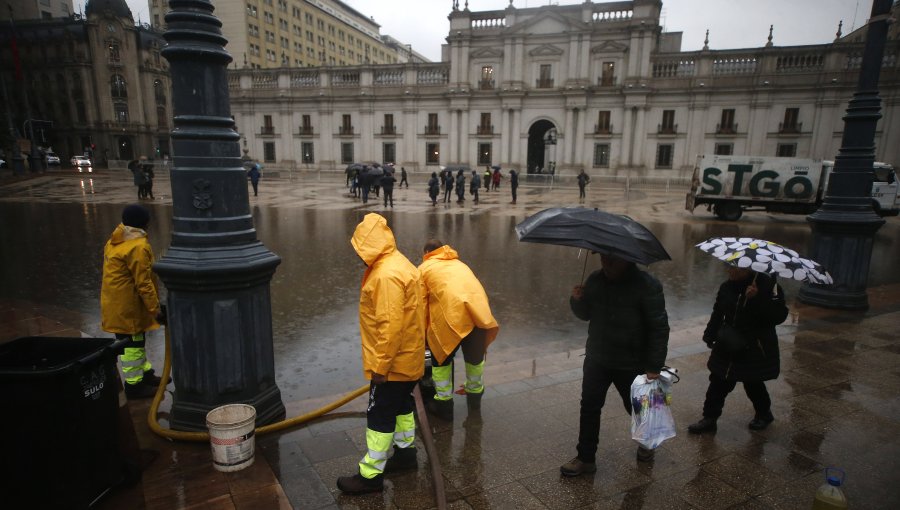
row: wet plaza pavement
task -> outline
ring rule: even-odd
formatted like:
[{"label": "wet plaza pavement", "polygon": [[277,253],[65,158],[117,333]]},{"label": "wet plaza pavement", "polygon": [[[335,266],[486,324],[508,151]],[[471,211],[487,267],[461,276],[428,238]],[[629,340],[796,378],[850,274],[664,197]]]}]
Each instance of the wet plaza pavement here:
[{"label": "wet plaza pavement", "polygon": [[[810,235],[804,217],[751,213],[735,223],[720,222],[701,209],[693,216],[683,210],[683,188],[637,187],[626,195],[620,185],[594,183],[584,205],[629,214],[655,232],[674,259],[649,268],[664,283],[672,328],[668,363],[681,371],[674,407],[679,436],[663,444],[652,464],[636,463],[628,416],[616,405],[607,406],[602,425],[597,475],[572,479],[560,478],[558,466],[574,457],[585,325],[570,314],[566,298],[581,276],[583,262],[576,249],[518,243],[511,227],[531,213],[550,206],[578,205],[575,185],[524,184],[517,205],[510,205],[508,192],[482,194],[481,204],[431,206],[424,193],[425,175],[412,175],[412,188],[396,190],[393,211],[374,200],[365,206],[347,196],[343,176],[311,173],[263,179],[258,197],[249,197],[259,238],[284,260],[271,283],[277,378],[289,416],[310,411],[363,384],[360,368],[356,305],[362,268],[348,242],[352,229],[367,211],[383,212],[394,229],[402,252],[418,263],[425,239],[436,236],[455,247],[484,283],[502,330],[488,357],[487,390],[481,416],[469,416],[461,399],[453,423],[431,420],[449,508],[808,508],[825,466],[839,466],[847,472],[846,491],[854,508],[897,508],[900,504],[894,465],[900,450],[897,415],[900,410],[900,268],[900,221],[892,217],[876,237],[869,283],[870,311],[856,314],[806,306],[794,301],[799,284],[784,282],[792,314],[778,330],[782,354],[782,377],[769,384],[776,420],[765,432],[746,429],[753,410],[740,389],[731,395],[715,436],[687,436],[686,426],[698,418],[706,385],[706,347],[700,340],[718,284],[725,278],[720,265],[692,245],[710,236],[739,234],[770,239],[804,251]],[[212,470],[208,444],[174,443],[152,435],[145,424],[147,401],[130,403],[142,445],[162,452],[137,487],[115,493],[101,508],[435,508],[431,463],[420,443],[418,472],[388,477],[387,490],[379,495],[346,498],[335,489],[335,478],[352,472],[364,449],[364,402],[361,397],[327,418],[284,433],[258,437],[257,461],[250,469],[226,475]],[[0,276],[0,341],[24,335],[109,336],[99,331],[99,253],[123,206],[136,198],[129,173],[102,170],[88,179],[63,171],[20,181],[0,180]],[[159,257],[169,243],[171,212],[166,175],[160,173],[151,207],[156,221],[150,237]],[[154,335],[150,359],[161,368],[161,334]]]}]

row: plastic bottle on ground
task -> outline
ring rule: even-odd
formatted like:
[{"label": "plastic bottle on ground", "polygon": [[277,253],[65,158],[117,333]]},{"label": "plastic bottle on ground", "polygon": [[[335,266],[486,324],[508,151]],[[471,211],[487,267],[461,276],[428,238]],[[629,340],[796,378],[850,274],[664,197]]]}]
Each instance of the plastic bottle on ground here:
[{"label": "plastic bottle on ground", "polygon": [[820,486],[817,491],[812,506],[812,510],[844,510],[848,509],[848,501],[841,488],[843,484],[845,475],[843,470],[836,468],[825,468],[826,479],[826,483]]}]

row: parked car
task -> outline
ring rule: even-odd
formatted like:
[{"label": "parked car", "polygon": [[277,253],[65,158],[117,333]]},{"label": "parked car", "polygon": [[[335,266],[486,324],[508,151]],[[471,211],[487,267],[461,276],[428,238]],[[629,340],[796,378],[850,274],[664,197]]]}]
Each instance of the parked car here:
[{"label": "parked car", "polygon": [[92,164],[89,158],[85,156],[76,155],[72,157],[70,161],[73,167],[92,166]]},{"label": "parked car", "polygon": [[46,155],[47,164],[49,165],[58,166],[61,164],[60,159],[56,154],[52,152],[47,152]]}]

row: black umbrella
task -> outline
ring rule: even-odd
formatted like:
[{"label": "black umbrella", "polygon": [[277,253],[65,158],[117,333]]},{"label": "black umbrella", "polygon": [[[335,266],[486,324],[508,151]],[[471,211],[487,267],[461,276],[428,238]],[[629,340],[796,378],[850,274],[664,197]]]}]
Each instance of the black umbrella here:
[{"label": "black umbrella", "polygon": [[577,208],[551,208],[539,212],[527,218],[515,227],[519,241],[572,246],[596,252],[615,256],[624,260],[646,265],[671,258],[659,241],[646,227],[626,216],[609,213],[597,209]]}]

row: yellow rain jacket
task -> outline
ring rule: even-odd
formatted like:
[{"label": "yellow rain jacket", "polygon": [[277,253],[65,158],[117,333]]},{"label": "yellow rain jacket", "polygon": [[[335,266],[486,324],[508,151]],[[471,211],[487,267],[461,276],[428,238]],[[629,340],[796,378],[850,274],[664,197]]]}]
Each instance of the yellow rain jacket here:
[{"label": "yellow rain jacket", "polygon": [[439,363],[443,363],[446,358],[475,327],[487,330],[485,348],[495,339],[499,331],[499,326],[491,312],[487,295],[480,282],[468,266],[459,260],[457,252],[447,244],[435,250],[425,254],[423,262],[419,267],[426,288],[427,302],[427,342],[433,356]]},{"label": "yellow rain jacket", "polygon": [[160,326],[155,319],[160,309],[155,276],[152,272],[154,257],[146,232],[141,229],[119,224],[110,237],[104,248],[104,256],[101,295],[101,325],[103,330],[110,333],[133,334],[155,329]]},{"label": "yellow rain jacket", "polygon": [[416,381],[424,375],[424,317],[425,311],[424,290],[418,269],[397,249],[394,237],[384,218],[377,214],[370,212],[356,228],[351,241],[352,246],[368,267],[363,277],[360,295],[359,310],[363,367],[366,378],[371,379],[373,373],[385,375],[388,381]]}]

